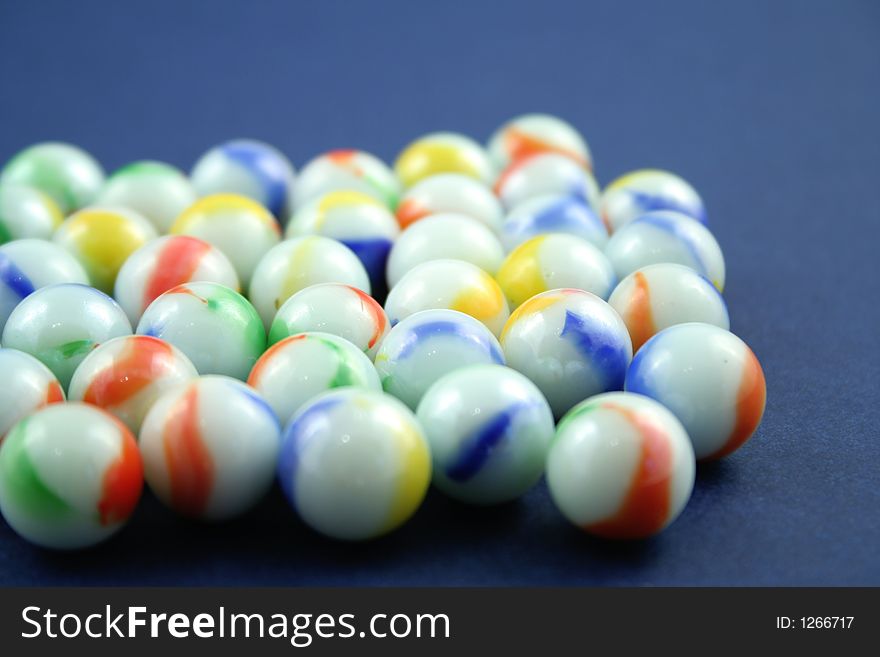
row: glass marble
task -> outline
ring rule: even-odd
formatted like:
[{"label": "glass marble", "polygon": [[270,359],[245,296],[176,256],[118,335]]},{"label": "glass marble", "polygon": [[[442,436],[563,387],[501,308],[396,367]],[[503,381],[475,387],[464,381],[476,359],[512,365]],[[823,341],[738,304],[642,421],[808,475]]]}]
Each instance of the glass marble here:
[{"label": "glass marble", "polygon": [[552,153],[539,153],[513,162],[499,174],[494,185],[495,193],[508,210],[533,197],[553,194],[573,196],[586,202],[594,211],[598,213],[600,198],[600,191],[595,179],[590,172],[568,157]]},{"label": "glass marble", "polygon": [[715,325],[727,330],[731,327],[726,302],[712,283],[688,267],[670,263],[661,263],[640,268],[619,283],[608,299],[609,303],[621,316],[626,324],[636,351],[650,338],[661,330],[677,324],[692,322],[701,322]]},{"label": "glass marble", "polygon": [[613,181],[603,190],[600,207],[600,214],[608,229],[612,233],[645,213],[660,210],[676,211],[689,216],[703,223],[707,221],[704,203],[694,188],[685,180],[673,173],[657,169],[645,169],[627,173]]},{"label": "glass marble", "polygon": [[349,386],[382,391],[381,383],[371,360],[353,344],[342,338],[328,333],[308,332],[294,335],[277,342],[264,353],[252,369],[247,382],[263,396],[274,410],[282,425],[286,424],[297,410],[312,398],[330,389]]},{"label": "glass marble", "polygon": [[112,298],[89,286],[63,282],[40,288],[21,301],[11,313],[3,330],[2,343],[4,347],[16,349],[30,354],[45,364],[55,374],[65,391],[75,370],[89,352],[108,340],[132,333],[131,325],[122,309]]},{"label": "glass marble", "polygon": [[218,283],[240,292],[239,280],[233,265],[220,249],[200,239],[184,235],[166,235],[150,241],[130,255],[119,270],[114,286],[114,297],[126,313],[133,325],[137,324],[146,308],[161,294],[181,284],[193,282],[209,282]]},{"label": "glass marble", "polygon": [[501,234],[504,247],[509,252],[533,237],[549,233],[565,233],[579,237],[600,248],[604,248],[608,240],[608,233],[598,216],[588,204],[578,197],[555,194],[535,196],[520,203],[507,214],[502,225]]},{"label": "glass marble", "polygon": [[270,328],[277,311],[294,294],[310,286],[322,283],[340,283],[358,288],[368,294],[372,291],[369,277],[363,265],[355,253],[339,241],[323,236],[314,235],[285,240],[270,250],[261,260],[256,268],[250,288],[249,298],[259,313],[266,328]]},{"label": "glass marble", "polygon": [[152,223],[158,233],[162,234],[167,233],[178,216],[197,200],[197,195],[188,178],[176,167],[162,162],[146,160],[131,163],[120,168],[107,179],[96,199],[96,204],[109,207],[124,207],[135,211]]},{"label": "glass marble", "polygon": [[612,266],[603,253],[589,242],[569,234],[551,233],[534,237],[515,248],[507,257],[499,269],[496,278],[511,308],[515,309],[534,296],[552,289],[573,288],[590,292],[606,300],[614,287],[616,279]]},{"label": "glass marble", "polygon": [[49,195],[65,215],[92,203],[103,185],[105,174],[100,164],[87,152],[73,145],[59,142],[43,142],[29,147],[21,151],[8,161],[0,174],[0,184],[18,184],[36,188]]},{"label": "glass marble", "polygon": [[612,264],[618,279],[622,279],[639,269],[648,265],[662,263],[675,263],[687,266],[711,281],[719,291],[723,291],[725,280],[725,261],[720,247],[711,232],[702,224],[686,215],[671,211],[658,211],[645,214],[616,231],[606,245],[605,252]]},{"label": "glass marble", "polygon": [[295,208],[298,209],[312,200],[329,192],[345,190],[355,191],[369,196],[382,203],[392,211],[396,208],[401,191],[400,183],[391,168],[374,155],[363,151],[348,149],[340,149],[324,153],[309,161],[299,172],[294,187]]},{"label": "glass marble", "polygon": [[47,405],[64,401],[65,397],[63,389],[54,374],[41,362],[29,354],[12,349],[2,348],[0,352],[0,370],[4,377],[4,383],[0,390],[0,445],[8,432],[16,423]]},{"label": "glass marble", "polygon": [[0,184],[0,245],[15,240],[30,238],[39,239],[48,239],[64,219],[59,207],[52,197],[36,188],[18,184]]},{"label": "glass marble", "polygon": [[517,308],[511,315],[501,335],[500,341],[509,366],[521,372],[534,382],[546,397],[556,417],[560,417],[577,403],[595,394],[622,389],[627,368],[632,358],[631,340],[625,325],[616,311],[596,295],[577,289],[556,289],[536,295]]},{"label": "glass marble", "polygon": [[495,234],[484,224],[466,215],[451,213],[442,213],[426,217],[404,231],[391,248],[387,265],[387,282],[390,287],[395,286],[408,271],[425,262],[441,259],[463,260],[477,266],[492,276],[496,273],[504,257],[504,249]]},{"label": "glass marble", "polygon": [[51,284],[64,283],[88,284],[89,280],[85,270],[74,257],[58,245],[39,239],[20,239],[0,246],[0,334],[12,310],[26,297],[36,290]]},{"label": "glass marble", "polygon": [[280,425],[268,403],[253,389],[240,381],[224,376],[204,376],[165,392],[154,404],[145,418],[140,432],[139,443],[143,456],[145,477],[150,488],[161,502],[181,515],[211,521],[223,520],[238,516],[252,508],[263,498],[272,485],[280,447]]},{"label": "glass marble", "polygon": [[611,539],[643,539],[658,533],[667,527],[680,515],[690,498],[694,483],[696,466],[693,449],[683,426],[667,409],[649,398],[629,393],[611,392],[587,399],[568,412],[560,422],[547,459],[547,482],[553,502],[570,522],[590,534]]},{"label": "glass marble", "polygon": [[201,375],[218,374],[245,380],[266,346],[266,334],[257,311],[245,298],[230,288],[219,284],[207,282],[194,282],[178,286],[161,295],[146,309],[137,327],[137,334],[157,337],[174,345],[188,357]]},{"label": "glass marble", "polygon": [[386,264],[390,250],[400,231],[396,218],[385,205],[371,196],[356,191],[340,190],[327,193],[314,199],[300,208],[288,223],[285,234],[288,239],[308,235],[320,235],[335,239],[350,248],[360,260],[370,278],[372,289],[384,286]]},{"label": "glass marble", "polygon": [[181,214],[170,229],[170,234],[187,235],[196,237],[215,246],[225,254],[233,265],[243,289],[247,289],[255,269],[265,254],[281,241],[281,229],[273,217],[263,206],[246,197],[233,194],[217,194],[202,198]]},{"label": "glass marble", "polygon": [[497,365],[484,365],[466,368],[447,374],[430,387],[418,405],[417,416],[424,430],[431,448],[434,485],[449,496],[468,503],[483,505],[504,503],[520,497],[535,485],[543,473],[547,451],[555,430],[553,415],[547,402],[535,385],[515,370]]},{"label": "glass marble", "polygon": [[295,177],[294,167],[282,152],[265,142],[247,139],[236,139],[221,144],[211,149],[201,156],[190,173],[192,184],[199,196],[209,196],[219,194],[230,194],[244,196],[263,206],[279,220],[286,220],[292,208],[292,194]]},{"label": "glass marble", "polygon": [[376,300],[363,291],[353,286],[335,283],[325,283],[307,287],[291,296],[279,309],[269,331],[269,344],[274,344],[289,336],[310,331],[314,331],[336,335],[352,343],[372,360],[375,356],[382,341],[389,330],[390,324],[384,310]]},{"label": "glass marble", "polygon": [[483,147],[471,138],[461,134],[449,132],[435,132],[423,136],[410,143],[399,155],[394,164],[394,170],[405,189],[430,176],[443,173],[459,173],[488,184],[493,178],[494,170]]},{"label": "glass marble", "polygon": [[74,373],[70,383],[68,398],[73,401],[83,401],[106,411],[120,420],[136,435],[147,412],[160,395],[166,391],[198,376],[196,368],[182,352],[167,342],[150,336],[130,335],[113,339],[101,345],[87,355]]},{"label": "glass marble", "polygon": [[439,309],[422,311],[409,316],[393,327],[383,341],[375,360],[375,365],[385,391],[401,400],[414,410],[424,394],[430,386],[444,375],[467,366],[482,364],[506,364],[500,343],[484,324],[470,316],[454,310]]},{"label": "glass marble", "polygon": [[118,272],[125,260],[135,251],[157,235],[156,230],[150,222],[134,211],[124,208],[89,207],[76,212],[65,220],[54,233],[53,240],[77,259],[86,271],[92,286],[108,294],[112,294]]},{"label": "glass marble", "polygon": [[285,431],[278,469],[278,478],[284,493],[297,514],[312,529],[332,538],[351,541],[367,540],[389,533],[405,523],[421,505],[431,479],[431,459],[427,441],[413,413],[393,397],[379,392],[350,388],[344,388],[328,392],[312,400],[295,415]]},{"label": "glass marble", "polygon": [[538,153],[556,153],[568,157],[587,170],[593,170],[592,156],[586,142],[580,133],[569,123],[560,118],[545,114],[526,114],[514,118],[502,125],[491,137],[487,147],[491,159],[497,170],[502,170],[510,164]]},{"label": "glass marble", "polygon": [[404,193],[397,208],[396,215],[401,228],[406,228],[430,215],[444,213],[462,214],[471,217],[484,224],[496,234],[500,233],[504,214],[502,206],[489,187],[484,183],[462,174],[449,173],[435,175],[425,178]]},{"label": "glass marble", "polygon": [[11,528],[24,539],[39,546],[62,550],[85,548],[106,540],[123,527],[137,506],[143,486],[143,464],[135,438],[123,424],[102,410],[86,404],[72,402],[47,406],[14,426],[0,447],[0,512]]},{"label": "glass marble", "polygon": [[749,347],[738,337],[725,329],[705,323],[684,323],[662,330],[644,344],[633,360],[626,377],[626,390],[651,397],[670,409],[682,422],[692,442],[698,460],[711,460],[727,456],[743,446],[754,433],[761,421],[766,403],[766,383],[761,365]]},{"label": "glass marble", "polygon": [[432,309],[449,309],[462,312],[480,321],[495,335],[499,335],[509,315],[509,309],[500,286],[489,274],[475,265],[461,260],[439,259],[418,265],[405,274],[389,293],[384,307],[392,326],[416,312]]}]

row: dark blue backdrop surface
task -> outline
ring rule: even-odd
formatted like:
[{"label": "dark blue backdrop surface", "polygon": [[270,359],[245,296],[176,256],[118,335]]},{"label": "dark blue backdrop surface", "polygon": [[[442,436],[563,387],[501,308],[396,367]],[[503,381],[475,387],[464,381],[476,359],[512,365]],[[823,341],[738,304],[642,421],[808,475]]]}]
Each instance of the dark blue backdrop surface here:
[{"label": "dark blue backdrop surface", "polygon": [[702,192],[728,263],[727,297],[734,330],[752,346],[765,367],[769,398],[764,423],[752,442],[724,462],[699,468],[695,493],[683,516],[663,535],[641,543],[621,544],[596,541],[568,526],[553,508],[543,484],[519,503],[488,511],[465,508],[432,493],[415,518],[395,535],[363,546],[325,541],[296,522],[277,493],[252,514],[228,525],[204,526],[180,521],[147,496],[129,527],[108,544],[80,554],[60,555],[33,549],[0,523],[0,584],[564,584],[619,585],[880,584],[880,378],[877,247],[880,236],[880,4],[869,2],[497,2],[0,2],[0,161],[32,142],[57,138],[85,146],[111,170],[133,159],[156,158],[187,168],[204,149],[231,136],[260,137],[282,148],[298,165],[329,147],[359,147],[390,160],[408,140],[424,132],[450,128],[484,140],[501,121],[528,110],[555,113],[571,121],[589,138],[601,184],[630,169],[656,165],[682,173]]}]

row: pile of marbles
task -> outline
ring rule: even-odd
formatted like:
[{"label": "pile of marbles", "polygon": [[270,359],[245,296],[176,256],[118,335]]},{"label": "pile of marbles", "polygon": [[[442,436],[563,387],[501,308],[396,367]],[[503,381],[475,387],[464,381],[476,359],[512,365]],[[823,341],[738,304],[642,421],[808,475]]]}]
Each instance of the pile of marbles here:
[{"label": "pile of marbles", "polygon": [[588,144],[570,124],[549,115],[524,115],[501,126],[485,147],[460,133],[429,133],[406,146],[392,167],[365,151],[337,150],[318,155],[297,173],[285,155],[266,143],[237,139],[204,153],[188,175],[163,162],[135,161],[110,175],[85,151],[64,143],[38,143],[13,156],[0,172],[0,372],[0,512],[14,531],[35,544],[63,549],[91,546],[121,529],[137,507],[144,481],[163,505],[195,520],[218,521],[246,513],[277,481],[301,521],[324,535],[353,541],[375,537],[399,527],[418,509],[430,484],[463,503],[491,506],[516,500],[545,477],[559,512],[587,532],[609,538],[643,538],[660,532],[682,512],[692,492],[697,461],[724,457],[746,443],[761,421],[766,397],[762,369],[749,347],[731,332],[724,298],[725,264],[698,193],[684,179],[664,170],[636,170],[599,189]]}]

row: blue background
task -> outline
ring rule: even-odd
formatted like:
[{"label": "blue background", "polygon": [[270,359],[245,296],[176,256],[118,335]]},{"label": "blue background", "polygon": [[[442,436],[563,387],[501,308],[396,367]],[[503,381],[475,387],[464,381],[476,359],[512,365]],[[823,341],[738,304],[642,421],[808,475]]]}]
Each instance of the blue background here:
[{"label": "blue background", "polygon": [[752,442],[722,463],[700,466],[693,498],[679,521],[654,540],[625,544],[594,540],[568,526],[552,506],[543,484],[519,503],[488,511],[465,508],[433,492],[415,518],[395,535],[366,545],[338,545],[298,525],[277,492],[255,512],[233,523],[209,527],[178,520],[147,495],[130,526],[112,541],[92,551],[62,556],[32,548],[0,522],[0,584],[594,584],[599,585],[880,584],[880,467],[877,248],[880,231],[880,3],[864,2],[499,2],[0,2],[0,161],[36,140],[61,139],[86,147],[111,170],[133,159],[157,158],[188,169],[203,150],[230,137],[263,138],[284,150],[298,165],[329,148],[358,147],[390,160],[411,138],[436,129],[460,130],[484,141],[501,121],[527,111],[553,112],[573,122],[588,138],[601,184],[630,169],[656,165],[678,172],[700,189],[728,263],[727,297],[734,330],[750,344],[764,365],[770,395],[764,423]]}]

